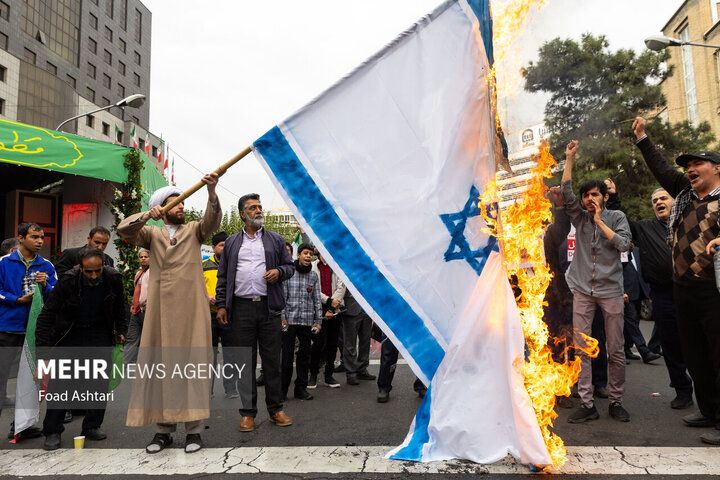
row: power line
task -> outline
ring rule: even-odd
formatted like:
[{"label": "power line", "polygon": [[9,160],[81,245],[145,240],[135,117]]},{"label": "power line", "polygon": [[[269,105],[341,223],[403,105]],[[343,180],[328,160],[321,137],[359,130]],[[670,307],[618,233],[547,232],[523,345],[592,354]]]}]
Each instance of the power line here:
[{"label": "power line", "polygon": [[[185,158],[172,148],[168,147],[168,150],[171,152],[191,167],[199,173],[205,175],[206,173],[197,167]],[[239,199],[240,196],[226,188],[222,184],[218,183],[218,186],[228,193],[234,196]]]}]

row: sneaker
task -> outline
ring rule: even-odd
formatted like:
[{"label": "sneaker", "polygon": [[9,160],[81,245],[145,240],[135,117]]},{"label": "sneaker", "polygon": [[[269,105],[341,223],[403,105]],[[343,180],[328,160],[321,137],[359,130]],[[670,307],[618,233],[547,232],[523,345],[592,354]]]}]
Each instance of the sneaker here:
[{"label": "sneaker", "polygon": [[52,433],[47,435],[42,449],[49,451],[56,450],[61,447],[61,437],[60,433]]},{"label": "sneaker", "polygon": [[371,374],[366,370],[362,370],[356,377],[360,380],[364,380],[371,381],[376,380],[376,376]]},{"label": "sneaker", "polygon": [[317,374],[311,374],[309,378],[308,384],[307,387],[309,389],[315,389],[317,386]]},{"label": "sneaker", "polygon": [[344,364],[341,363],[340,365],[334,368],[334,372],[337,373],[342,373],[347,372],[346,368],[345,368]]},{"label": "sneaker", "polygon": [[300,391],[295,392],[294,396],[296,399],[305,400],[311,400],[315,397],[306,390],[302,390]]},{"label": "sneaker", "polygon": [[595,397],[604,399],[608,398],[609,394],[607,387],[595,386],[594,391],[594,395]]},{"label": "sneaker", "polygon": [[641,356],[644,363],[648,364],[657,359],[661,358],[661,355],[658,354],[651,351],[648,351],[648,352]]},{"label": "sneaker", "polygon": [[609,407],[609,415],[616,420],[622,422],[630,422],[630,416],[628,412],[623,408],[621,402],[612,402]]},{"label": "sneaker", "polygon": [[389,400],[389,392],[385,391],[379,391],[377,395],[377,402],[380,403],[387,403]]},{"label": "sneaker", "polygon": [[698,412],[682,417],[682,421],[688,426],[693,427],[698,427],[702,428],[715,426],[716,422],[715,420],[704,416],[701,412]]},{"label": "sneaker", "polygon": [[358,379],[357,375],[348,374],[346,378],[348,386],[349,385],[359,385],[360,383]]},{"label": "sneaker", "polygon": [[678,394],[670,403],[671,408],[676,409],[686,409],[692,406],[694,402],[692,396]]},{"label": "sneaker", "polygon": [[630,350],[626,350],[625,352],[625,356],[626,360],[639,360],[641,357],[634,353]]},{"label": "sneaker", "polygon": [[595,420],[599,418],[599,414],[595,406],[593,405],[589,407],[583,404],[572,413],[568,419],[568,423],[581,423],[592,420]]},{"label": "sneaker", "polygon": [[186,437],[186,441],[184,451],[185,449],[185,453],[193,453],[198,451],[203,448],[203,443],[200,434],[188,434]]},{"label": "sneaker", "polygon": [[703,434],[700,437],[703,442],[714,445],[720,445],[720,429],[716,428]]},{"label": "sneaker", "polygon": [[98,441],[106,440],[107,436],[99,427],[94,427],[96,428],[91,428],[85,431],[82,431],[81,434],[85,436],[87,440]]},{"label": "sneaker", "polygon": [[326,376],[325,379],[325,383],[327,387],[332,388],[338,388],[342,385],[336,380],[335,380],[333,376]]}]

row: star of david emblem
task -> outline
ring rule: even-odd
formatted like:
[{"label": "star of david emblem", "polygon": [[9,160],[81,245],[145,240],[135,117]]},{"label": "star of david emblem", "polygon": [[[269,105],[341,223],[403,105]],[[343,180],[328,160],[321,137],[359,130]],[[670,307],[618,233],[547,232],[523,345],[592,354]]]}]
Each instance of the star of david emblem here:
[{"label": "star of david emblem", "polygon": [[[499,250],[497,240],[494,236],[490,236],[486,245],[473,251],[464,232],[469,218],[480,216],[482,212],[478,205],[480,195],[478,189],[473,185],[470,190],[469,198],[464,207],[460,212],[439,215],[451,235],[451,242],[444,256],[446,262],[454,260],[465,260],[479,277],[491,252]],[[497,219],[498,204],[493,204],[487,211],[491,218]]]}]

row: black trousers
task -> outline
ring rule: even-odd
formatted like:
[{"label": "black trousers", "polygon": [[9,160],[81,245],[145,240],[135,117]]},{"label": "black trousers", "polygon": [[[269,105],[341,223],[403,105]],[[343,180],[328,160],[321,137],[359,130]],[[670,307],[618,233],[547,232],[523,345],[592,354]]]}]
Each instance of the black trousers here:
[{"label": "black trousers", "polygon": [[341,316],[334,316],[330,318],[325,317],[322,324],[322,328],[318,334],[313,336],[310,364],[310,373],[316,376],[319,372],[320,366],[320,362],[324,360],[325,364],[324,369],[324,374],[326,378],[332,376],[334,372],[334,363],[338,346],[338,337],[341,324]]},{"label": "black trousers", "polygon": [[296,393],[301,392],[307,389],[309,368],[311,353],[311,326],[297,325],[288,325],[287,331],[283,332],[282,349],[282,390],[284,395],[287,395],[293,374],[293,360],[295,356],[295,339],[297,338],[299,342],[299,346],[295,360],[297,372],[294,391]]},{"label": "black trousers", "polygon": [[644,338],[640,330],[640,312],[642,301],[643,300],[640,299],[636,300],[632,300],[625,304],[624,309],[624,328],[623,330],[625,342],[625,351],[628,352],[634,344],[637,348],[639,353],[644,356],[649,352],[649,348],[646,343]]},{"label": "black trousers", "polygon": [[694,384],[697,403],[701,413],[706,417],[717,419],[720,428],[720,293],[714,285],[690,287],[674,284],[675,302],[682,352],[689,372]]},{"label": "black trousers", "polygon": [[[73,392],[87,392],[108,393],[109,380],[100,378],[88,380],[74,378],[69,380],[57,379],[50,379],[48,386],[48,395],[59,393],[68,393],[68,401],[48,401],[46,413],[43,423],[43,434],[47,435],[64,431],[63,422],[66,410],[70,408],[86,408],[82,424],[82,434],[93,428],[99,428],[103,423],[106,405],[106,401],[79,402],[72,400]],[[68,358],[68,353],[72,352],[73,357],[81,360],[103,358],[112,369],[111,353],[114,341],[113,334],[101,320],[91,327],[73,327],[64,340],[58,345],[59,349],[52,349],[61,358]]]},{"label": "black trousers", "polygon": [[283,409],[281,385],[281,369],[280,365],[282,338],[282,333],[280,316],[269,316],[267,298],[263,297],[261,301],[256,302],[238,297],[233,297],[230,325],[231,333],[228,339],[231,347],[252,347],[252,354],[251,383],[252,387],[250,396],[241,389],[240,394],[242,407],[239,411],[241,415],[255,417],[257,413],[257,392],[256,373],[258,348],[262,363],[265,380],[265,397],[267,410],[271,416]]},{"label": "black trousers", "polygon": [[[397,364],[399,351],[384,333],[382,335],[381,360],[377,382],[379,392],[390,392],[392,389],[392,384]],[[425,391],[427,387],[416,377],[412,388],[417,392]]]},{"label": "black trousers", "polygon": [[660,289],[652,288],[650,294],[653,307],[653,318],[663,352],[664,359],[671,383],[671,387],[675,389],[677,394],[692,396],[693,392],[692,380],[687,373],[683,355],[675,309],[673,292],[672,288]]},{"label": "black trousers", "polygon": [[24,332],[12,333],[0,332],[0,413],[2,404],[6,396],[7,386],[8,379],[12,376],[17,376],[18,365],[24,342],[25,336]]}]

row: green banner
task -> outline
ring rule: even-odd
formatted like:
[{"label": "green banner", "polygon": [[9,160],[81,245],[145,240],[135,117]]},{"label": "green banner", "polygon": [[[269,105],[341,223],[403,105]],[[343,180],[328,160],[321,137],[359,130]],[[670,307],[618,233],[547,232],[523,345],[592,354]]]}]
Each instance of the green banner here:
[{"label": "green banner", "polygon": [[[127,172],[123,165],[125,154],[129,151],[129,147],[118,145],[11,121],[0,119],[0,162],[101,179],[121,183],[127,181]],[[145,154],[141,153],[145,167],[141,173],[142,188],[149,194],[168,184]]]}]

